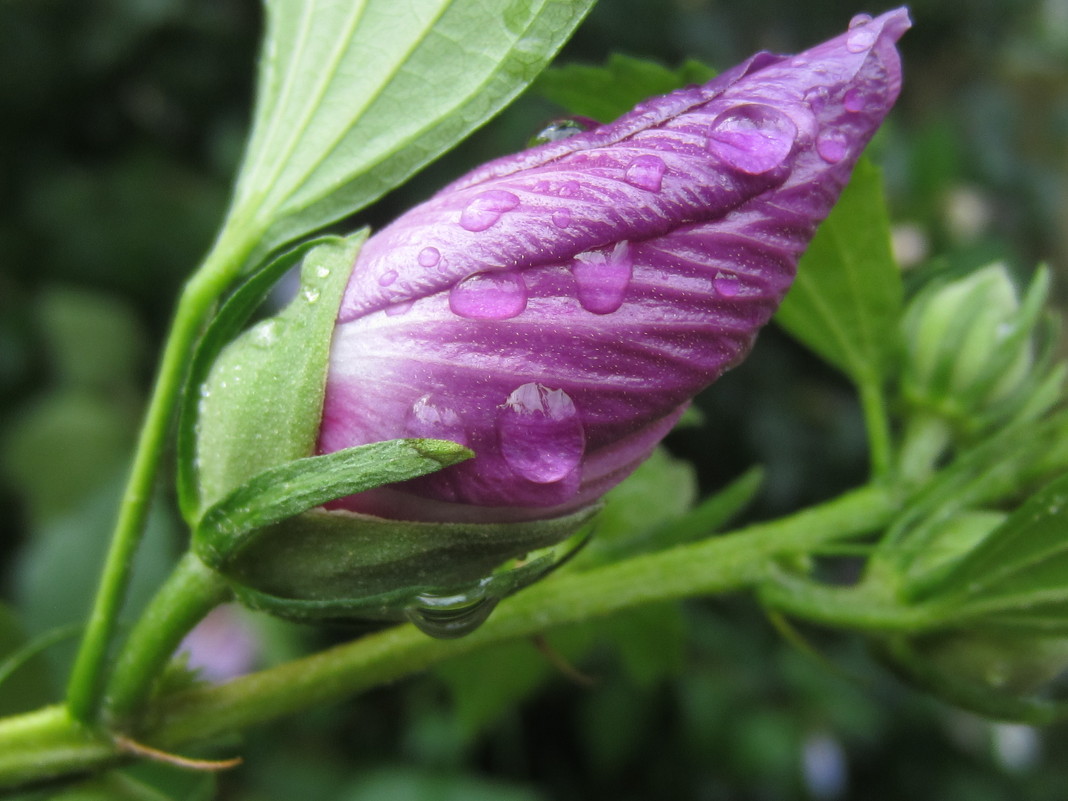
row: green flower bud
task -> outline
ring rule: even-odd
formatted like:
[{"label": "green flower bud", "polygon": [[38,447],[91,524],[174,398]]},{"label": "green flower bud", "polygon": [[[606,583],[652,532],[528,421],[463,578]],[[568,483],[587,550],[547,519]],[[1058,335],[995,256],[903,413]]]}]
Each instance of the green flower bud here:
[{"label": "green flower bud", "polygon": [[903,322],[907,356],[902,385],[905,402],[916,410],[944,419],[970,435],[1013,419],[1038,417],[1056,401],[1063,376],[1062,366],[1050,372],[1048,354],[1040,355],[1036,335],[1049,289],[1049,271],[1040,268],[1021,301],[1004,264],[994,263],[962,278],[936,284],[921,292],[908,307]]}]

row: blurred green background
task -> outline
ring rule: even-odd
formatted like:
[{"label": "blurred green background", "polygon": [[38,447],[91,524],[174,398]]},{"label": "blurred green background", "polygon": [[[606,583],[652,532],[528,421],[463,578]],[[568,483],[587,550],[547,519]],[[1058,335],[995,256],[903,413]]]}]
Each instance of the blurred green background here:
[{"label": "blurred green background", "polygon": [[[206,249],[223,211],[248,119],[261,10],[253,0],[6,0],[0,6],[0,516],[0,654],[27,638],[80,621],[89,602],[153,362],[179,285]],[[789,645],[748,598],[649,609],[551,636],[551,643],[594,680],[586,687],[555,671],[531,643],[515,644],[253,733],[231,748],[246,755],[246,766],[215,781],[150,769],[135,775],[178,799],[218,797],[240,801],[601,799],[756,800],[801,799],[1063,799],[1068,782],[1068,732],[989,724],[904,689],[851,637],[806,630],[825,662]],[[915,28],[904,38],[905,93],[872,152],[886,172],[899,258],[907,270],[935,259],[961,268],[1006,258],[1022,276],[1043,260],[1053,265],[1062,301],[1068,275],[1068,0],[922,0],[911,5]],[[755,464],[767,469],[765,489],[750,516],[770,517],[827,497],[863,480],[866,458],[861,418],[847,383],[771,327],[748,362],[699,399],[706,423],[668,441],[672,451],[693,464],[657,463],[683,496],[715,489]],[[613,51],[676,65],[691,57],[723,69],[758,49],[793,52],[839,32],[855,12],[886,10],[839,1],[602,0],[556,63],[600,63]],[[471,165],[519,148],[558,111],[534,91],[449,156],[357,218],[379,226]],[[354,635],[350,631],[302,629],[236,613],[223,623],[219,641],[233,646],[236,627],[252,634],[261,664]],[[0,712],[27,709],[54,698],[72,647],[67,639],[1,689]],[[134,605],[156,586],[182,544],[166,488],[140,558]],[[635,504],[621,522],[642,525],[644,504]]]}]

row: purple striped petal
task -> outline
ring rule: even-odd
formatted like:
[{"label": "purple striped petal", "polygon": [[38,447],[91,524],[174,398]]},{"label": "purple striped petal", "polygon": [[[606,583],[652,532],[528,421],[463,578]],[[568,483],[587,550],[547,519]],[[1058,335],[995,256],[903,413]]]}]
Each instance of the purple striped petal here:
[{"label": "purple striped petal", "polygon": [[856,160],[898,95],[901,73],[895,43],[910,24],[901,8],[877,18],[856,17],[847,33],[791,58],[761,53],[708,83],[647,101],[612,124],[491,162],[454,183],[371,238],[357,260],[337,321],[320,440],[322,453],[393,437],[426,436],[455,440],[473,448],[478,458],[421,479],[347,498],[339,505],[366,513],[411,519],[504,520],[554,516],[594,501],[646,457],[694,395],[742,359],[790,286],[799,256],[838,197]]}]

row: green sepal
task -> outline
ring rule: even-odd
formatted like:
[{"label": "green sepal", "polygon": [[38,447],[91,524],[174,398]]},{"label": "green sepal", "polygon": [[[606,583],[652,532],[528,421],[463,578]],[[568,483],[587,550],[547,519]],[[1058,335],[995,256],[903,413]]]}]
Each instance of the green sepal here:
[{"label": "green sepal", "polygon": [[179,506],[186,521],[193,523],[199,514],[200,499],[196,463],[197,419],[202,385],[206,380],[217,357],[228,344],[235,339],[281,278],[313,249],[324,244],[343,246],[344,239],[334,236],[316,238],[303,243],[274,259],[253,273],[232,292],[214,316],[199,341],[184,388],[177,434],[178,468],[177,486]]},{"label": "green sepal", "polygon": [[221,567],[258,535],[257,530],[275,524],[333,500],[387,484],[406,480],[430,473],[472,457],[473,452],[453,442],[428,439],[407,439],[368,444],[324,455],[299,459],[265,470],[229,493],[205,512],[194,530],[194,549],[205,563],[214,567]]},{"label": "green sepal", "polygon": [[[196,465],[200,490],[199,510],[211,506],[257,474],[287,462],[310,456],[314,451],[320,425],[332,334],[344,290],[366,232],[362,231],[347,238],[322,244],[304,256],[300,286],[295,299],[279,314],[252,327],[218,354],[206,381],[201,385],[198,406]],[[263,289],[262,285],[236,301],[243,315],[250,309],[252,297]],[[214,335],[210,347],[218,345]]]},{"label": "green sepal", "polygon": [[292,620],[411,620],[428,633],[440,637],[459,636],[480,624],[499,599],[542,577],[572,555],[587,539],[589,523],[598,510],[596,505],[560,518],[536,521],[479,524],[415,522],[384,519],[340,510],[314,509],[258,531],[245,548],[233,551],[215,566],[231,581],[238,598],[248,605]]}]

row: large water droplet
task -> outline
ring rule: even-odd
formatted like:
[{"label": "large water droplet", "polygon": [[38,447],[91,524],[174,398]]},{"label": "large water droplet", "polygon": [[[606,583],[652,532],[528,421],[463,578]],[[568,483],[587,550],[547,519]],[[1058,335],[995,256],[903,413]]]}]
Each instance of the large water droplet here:
[{"label": "large water droplet", "polygon": [[625,181],[634,186],[648,191],[657,192],[661,190],[662,180],[666,170],[666,166],[663,160],[655,155],[641,155],[634,159],[628,166],[625,172]]},{"label": "large water droplet", "polygon": [[441,254],[439,250],[431,245],[422,249],[417,256],[417,261],[420,266],[427,268],[434,267],[440,262]]},{"label": "large water droplet", "polygon": [[468,439],[466,430],[458,413],[447,405],[435,401],[432,395],[428,394],[419,398],[412,406],[407,415],[405,423],[407,436],[450,440],[466,446]]},{"label": "large water droplet", "polygon": [[468,231],[477,232],[485,230],[496,224],[504,213],[513,209],[518,206],[520,202],[518,196],[505,190],[490,190],[476,195],[461,212],[459,224]]},{"label": "large water droplet", "polygon": [[571,222],[571,212],[567,209],[560,209],[552,213],[552,220],[555,226],[559,228],[566,228],[570,226]]},{"label": "large water droplet", "polygon": [[845,93],[843,100],[843,105],[846,111],[853,113],[859,112],[864,109],[866,102],[864,95],[859,89],[851,89]]},{"label": "large water droplet", "polygon": [[562,480],[579,466],[585,449],[585,433],[577,410],[571,398],[562,390],[531,382],[520,386],[510,394],[497,419],[497,429],[501,454],[511,470],[519,476],[535,483],[546,484]]},{"label": "large water droplet", "polygon": [[507,319],[517,316],[525,309],[527,301],[527,290],[522,275],[515,271],[476,273],[466,278],[452,288],[449,298],[450,309],[459,316],[475,319]]},{"label": "large water droplet", "polygon": [[878,33],[875,27],[868,24],[871,20],[869,16],[868,20],[859,19],[863,15],[859,15],[853,19],[846,41],[846,47],[850,52],[859,53],[869,49],[875,43]]},{"label": "large water droplet", "polygon": [[583,119],[569,118],[551,122],[529,141],[528,146],[532,147],[569,138],[595,127],[595,123]]},{"label": "large water droplet", "polygon": [[379,276],[378,281],[379,284],[384,287],[391,285],[397,280],[398,274],[396,270],[390,270]]},{"label": "large water droplet", "polygon": [[739,295],[741,289],[741,285],[737,278],[726,274],[720,273],[713,280],[713,287],[716,293],[722,297],[727,298],[733,298]]},{"label": "large water droplet", "polygon": [[570,268],[576,280],[578,299],[585,310],[596,314],[609,314],[619,309],[632,276],[633,261],[628,242],[620,241],[611,250],[589,251],[576,255]]},{"label": "large water droplet", "polygon": [[845,135],[837,131],[829,130],[821,133],[817,139],[816,146],[817,151],[824,160],[832,164],[841,161],[848,152],[849,144]]},{"label": "large water droplet", "polygon": [[762,174],[782,164],[792,150],[797,133],[796,125],[785,113],[764,104],[743,104],[724,111],[713,123],[709,135],[708,150],[734,168],[749,174]]},{"label": "large water droplet", "polygon": [[440,639],[454,639],[465,635],[474,630],[486,620],[497,604],[497,599],[487,597],[482,584],[474,589],[451,594],[423,593],[417,596],[405,610],[405,617],[425,634]]}]

